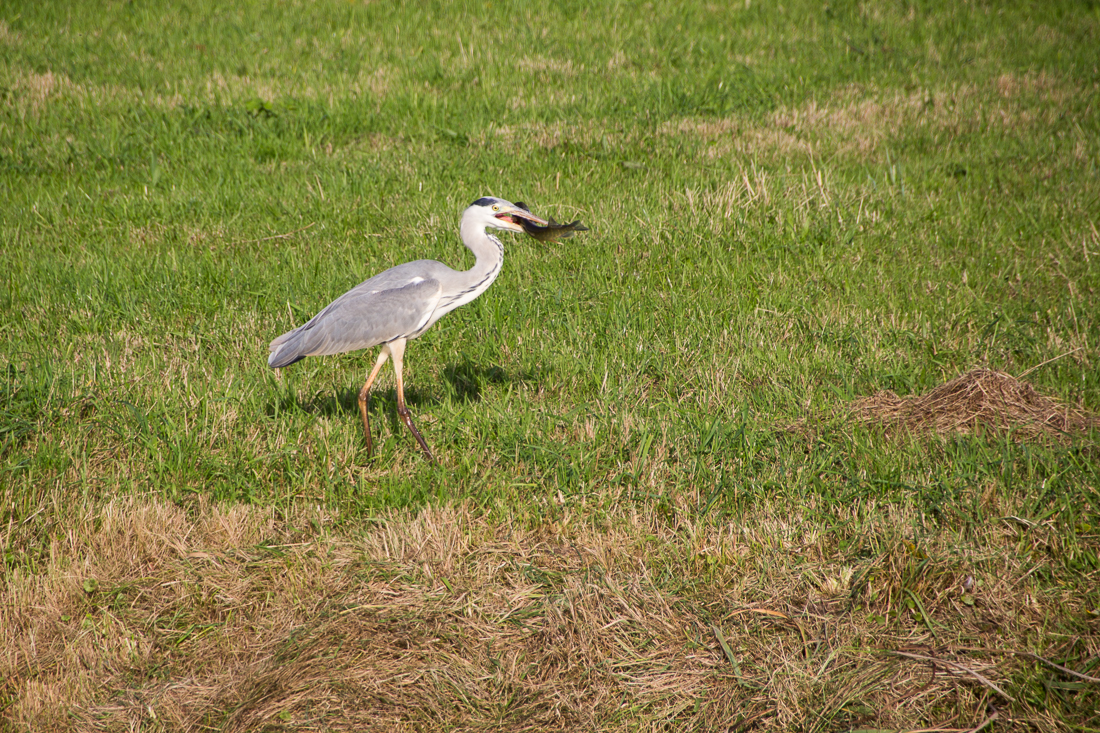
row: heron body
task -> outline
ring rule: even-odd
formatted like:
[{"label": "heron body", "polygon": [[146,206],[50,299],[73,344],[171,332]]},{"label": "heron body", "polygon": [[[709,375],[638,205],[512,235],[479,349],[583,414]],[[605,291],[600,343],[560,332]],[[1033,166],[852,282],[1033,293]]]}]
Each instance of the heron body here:
[{"label": "heron body", "polygon": [[367,411],[370,389],[385,360],[392,357],[395,369],[399,416],[413,434],[427,458],[432,459],[431,451],[413,423],[404,399],[402,374],[404,349],[407,341],[419,337],[445,314],[475,299],[489,287],[499,274],[503,261],[503,244],[486,229],[523,232],[519,219],[542,225],[547,224],[526,210],[502,199],[486,197],[477,200],[464,211],[460,225],[461,239],[477,258],[470,270],[457,271],[435,260],[418,260],[393,267],[361,283],[338,298],[303,325],[276,338],[270,344],[269,366],[276,368],[286,367],[308,356],[332,355],[382,345],[382,349],[359,395],[359,404],[369,453],[373,449]]}]

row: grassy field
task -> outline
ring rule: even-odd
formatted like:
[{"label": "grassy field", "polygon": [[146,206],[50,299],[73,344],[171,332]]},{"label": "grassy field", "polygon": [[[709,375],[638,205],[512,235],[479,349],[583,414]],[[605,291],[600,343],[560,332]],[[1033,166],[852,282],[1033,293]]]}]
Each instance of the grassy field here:
[{"label": "grassy field", "polygon": [[[0,730],[375,730],[1100,731],[1100,431],[1087,417],[1100,411],[1100,13],[1094,3],[577,2],[396,4],[361,2],[82,2],[0,3]],[[492,288],[408,346],[405,375],[411,410],[440,462],[428,464],[399,420],[388,366],[372,401],[377,455],[367,458],[355,399],[374,354],[312,358],[277,373],[266,367],[267,343],[364,278],[399,262],[430,257],[460,268],[473,263],[456,234],[462,208],[483,194],[528,202],[539,215],[582,220],[592,231],[555,245],[507,234],[505,268]],[[978,367],[1012,375],[1081,420],[1056,432],[1009,420],[977,430],[892,430],[855,417],[851,406],[884,390],[918,396]]]}]

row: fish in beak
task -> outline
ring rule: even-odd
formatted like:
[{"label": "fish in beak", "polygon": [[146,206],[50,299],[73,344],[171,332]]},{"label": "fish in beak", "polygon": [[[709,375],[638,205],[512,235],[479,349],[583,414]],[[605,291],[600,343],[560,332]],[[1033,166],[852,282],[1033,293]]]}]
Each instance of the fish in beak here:
[{"label": "fish in beak", "polygon": [[[569,223],[558,223],[551,217],[548,222],[532,216],[521,217],[518,223],[524,232],[539,241],[556,241],[571,237],[577,232],[589,231],[588,227],[584,226],[579,219]],[[525,213],[529,214],[529,210],[525,203],[517,202],[516,207],[522,210],[521,214]]]},{"label": "fish in beak", "polygon": [[537,227],[548,226],[548,222],[535,216],[525,207],[518,206],[505,208],[505,210],[495,214],[495,218],[499,220],[505,224],[504,229],[519,232],[526,231],[528,226]]}]

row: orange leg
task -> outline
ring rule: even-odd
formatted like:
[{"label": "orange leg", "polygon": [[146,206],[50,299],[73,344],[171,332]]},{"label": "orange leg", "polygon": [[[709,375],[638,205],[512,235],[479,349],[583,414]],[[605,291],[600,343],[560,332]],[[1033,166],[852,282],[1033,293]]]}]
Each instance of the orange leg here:
[{"label": "orange leg", "polygon": [[413,434],[423,452],[428,460],[434,462],[434,457],[422,436],[413,423],[410,412],[406,405],[403,390],[403,356],[406,340],[402,337],[386,345],[392,357],[396,376],[398,407],[398,415]]},{"label": "orange leg", "polygon": [[358,396],[358,402],[363,423],[366,441],[368,456],[372,455],[373,449],[371,433],[368,416],[369,400],[371,387],[379,372],[389,355],[388,345],[384,345],[377,359],[375,364]]}]

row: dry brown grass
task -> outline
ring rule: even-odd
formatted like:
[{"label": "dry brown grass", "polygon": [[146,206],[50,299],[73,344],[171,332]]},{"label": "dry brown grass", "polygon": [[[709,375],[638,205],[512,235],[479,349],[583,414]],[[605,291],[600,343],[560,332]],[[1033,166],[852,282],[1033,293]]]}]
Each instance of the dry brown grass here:
[{"label": "dry brown grass", "polygon": [[526,56],[516,61],[517,67],[523,71],[547,74],[555,74],[570,78],[576,76],[578,72],[584,70],[583,64],[575,66],[571,60],[562,60],[541,56]]},{"label": "dry brown grass", "polygon": [[1100,427],[1100,419],[1064,404],[1060,404],[1036,391],[1030,384],[1003,372],[980,368],[968,372],[921,395],[900,397],[891,391],[881,391],[853,403],[850,408],[852,416],[861,422],[880,425],[893,432],[949,434],[954,433],[1008,432],[1018,440],[1045,438],[1063,438]]},{"label": "dry brown grass", "polygon": [[[480,518],[461,508],[427,509],[414,516],[394,514],[353,532],[333,532],[327,512],[313,507],[288,518],[260,508],[198,505],[189,512],[158,500],[125,499],[91,512],[59,538],[39,572],[15,572],[0,593],[0,690],[3,719],[10,730],[432,730],[747,730],[825,729],[860,725],[918,727],[944,722],[977,725],[990,701],[1013,705],[1011,715],[1027,720],[1030,708],[1009,698],[1022,663],[1001,651],[1025,647],[1030,631],[1081,604],[1072,591],[1040,590],[1012,549],[1030,541],[1013,525],[993,525],[967,541],[946,535],[916,544],[906,539],[914,518],[892,507],[862,507],[877,516],[870,558],[839,558],[829,534],[806,518],[767,511],[731,524],[668,523],[630,509],[601,527],[579,521],[532,528]],[[1074,640],[1100,654],[1100,627]]]},{"label": "dry brown grass", "polygon": [[[989,128],[1017,129],[1050,126],[1065,112],[1065,100],[1084,91],[1070,82],[1044,74],[1003,74],[988,88],[961,85],[949,88],[884,93],[861,85],[850,85],[832,94],[828,100],[812,100],[797,107],[782,107],[771,114],[764,125],[754,125],[737,116],[710,120],[688,118],[663,124],[659,131],[666,135],[688,135],[708,142],[705,154],[710,157],[753,156],[761,153],[782,155],[826,153],[863,159],[876,158],[883,153],[884,145],[901,130],[926,129],[950,134]],[[1035,100],[1041,102],[1041,112],[1037,114]]]},{"label": "dry brown grass", "polygon": [[154,93],[115,84],[96,85],[75,83],[64,73],[49,71],[42,73],[20,70],[12,75],[12,108],[16,115],[38,117],[56,110],[84,109],[105,102],[124,104],[147,105],[160,109],[171,109],[183,104],[185,97],[180,92]]},{"label": "dry brown grass", "polygon": [[21,39],[20,34],[13,32],[7,22],[0,20],[0,44],[15,46]]},{"label": "dry brown grass", "polygon": [[[76,84],[64,73],[49,71],[42,73],[18,70],[13,75],[11,87],[13,94],[11,105],[17,115],[39,117],[55,110],[83,109],[104,103],[145,106],[163,110],[175,109],[184,104],[212,104],[218,102],[231,106],[256,98],[269,102],[276,102],[287,98],[326,99],[330,102],[336,92],[383,98],[389,92],[393,75],[392,69],[379,67],[360,71],[355,75],[345,75],[338,86],[303,86],[292,83],[284,78],[214,73],[192,82],[182,82],[170,89],[154,91],[113,84]],[[0,44],[5,39],[0,27]]]}]

